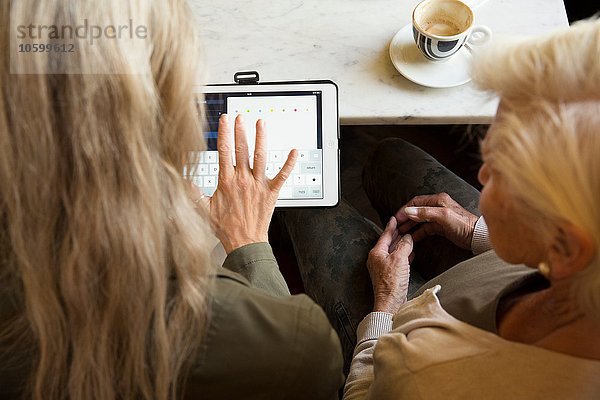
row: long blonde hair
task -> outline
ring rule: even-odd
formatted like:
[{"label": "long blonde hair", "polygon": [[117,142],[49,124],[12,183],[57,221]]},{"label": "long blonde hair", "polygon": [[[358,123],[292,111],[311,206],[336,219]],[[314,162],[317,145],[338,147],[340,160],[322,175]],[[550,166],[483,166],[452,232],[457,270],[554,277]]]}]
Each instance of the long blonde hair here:
[{"label": "long blonde hair", "polygon": [[1,301],[14,304],[14,315],[1,325],[0,342],[18,341],[13,347],[31,357],[30,391],[23,396],[38,399],[170,399],[181,393],[179,387],[185,376],[186,364],[200,341],[207,321],[207,305],[212,273],[207,242],[210,226],[189,200],[182,172],[191,150],[201,150],[204,146],[192,92],[198,56],[195,26],[184,0],[124,0],[82,1],[46,0],[31,7],[28,3],[3,1],[0,5],[0,48],[8,49],[10,4],[14,16],[33,22],[40,16],[52,16],[67,12],[77,16],[107,20],[115,9],[125,9],[148,23],[148,39],[136,49],[146,60],[141,72],[115,41],[96,44],[97,54],[81,52],[73,61],[83,67],[102,62],[137,73],[48,75],[39,61],[18,65],[37,71],[38,75],[10,75],[8,56],[0,59],[0,287],[4,292]]},{"label": "long blonde hair", "polygon": [[494,134],[485,139],[483,149],[489,162],[498,170],[519,200],[526,215],[535,224],[541,237],[548,240],[557,230],[560,222],[567,221],[589,233],[594,241],[596,256],[589,266],[578,276],[574,288],[580,307],[590,315],[600,318],[600,102],[600,19],[578,23],[569,29],[541,38],[530,39],[514,44],[494,47],[482,55],[475,64],[473,73],[474,79],[480,87],[496,92],[501,98],[502,116],[494,122]]}]

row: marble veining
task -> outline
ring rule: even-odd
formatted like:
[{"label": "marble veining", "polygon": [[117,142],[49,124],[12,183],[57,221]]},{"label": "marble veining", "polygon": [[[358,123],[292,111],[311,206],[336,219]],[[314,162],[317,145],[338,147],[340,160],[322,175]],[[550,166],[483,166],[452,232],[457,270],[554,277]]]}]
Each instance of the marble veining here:
[{"label": "marble veining", "polygon": [[[497,99],[479,91],[470,83],[450,89],[435,89],[422,87],[407,80],[394,67],[389,58],[388,46],[396,32],[411,21],[411,11],[420,0],[291,0],[276,2],[269,0],[189,0],[200,31],[203,48],[203,74],[198,83],[219,83],[232,82],[234,72],[245,70],[258,70],[263,81],[274,81],[312,79],[331,79],[339,85],[340,116],[342,124],[425,124],[448,123],[485,123],[491,121],[497,106]],[[564,3],[560,0],[466,0],[476,10],[476,24],[485,24],[494,31],[494,38],[535,35],[568,26]]]}]

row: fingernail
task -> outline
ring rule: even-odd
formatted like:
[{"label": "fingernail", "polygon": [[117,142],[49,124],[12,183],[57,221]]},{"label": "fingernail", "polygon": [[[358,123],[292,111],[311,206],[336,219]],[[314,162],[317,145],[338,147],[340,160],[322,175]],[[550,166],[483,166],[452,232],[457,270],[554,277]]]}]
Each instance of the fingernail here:
[{"label": "fingernail", "polygon": [[407,216],[411,216],[416,217],[418,216],[418,211],[417,207],[405,207],[403,211]]},{"label": "fingernail", "polygon": [[219,120],[221,122],[225,122],[226,118],[227,118],[227,114],[224,113],[220,115]]}]

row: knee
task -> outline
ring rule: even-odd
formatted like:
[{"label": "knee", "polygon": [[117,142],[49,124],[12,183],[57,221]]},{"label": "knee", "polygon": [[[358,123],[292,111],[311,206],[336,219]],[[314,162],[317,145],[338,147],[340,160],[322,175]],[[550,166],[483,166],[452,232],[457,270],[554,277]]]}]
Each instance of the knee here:
[{"label": "knee", "polygon": [[387,138],[378,143],[369,156],[364,167],[364,175],[368,175],[373,173],[377,174],[377,170],[390,168],[395,170],[402,169],[403,165],[414,165],[415,161],[428,157],[427,153],[410,143],[400,138]]},{"label": "knee", "polygon": [[413,154],[421,158],[424,153],[424,151],[412,144],[400,138],[387,138],[378,143],[373,152],[372,155],[373,160],[387,160],[392,159],[396,160],[400,158],[405,159],[413,158]]}]

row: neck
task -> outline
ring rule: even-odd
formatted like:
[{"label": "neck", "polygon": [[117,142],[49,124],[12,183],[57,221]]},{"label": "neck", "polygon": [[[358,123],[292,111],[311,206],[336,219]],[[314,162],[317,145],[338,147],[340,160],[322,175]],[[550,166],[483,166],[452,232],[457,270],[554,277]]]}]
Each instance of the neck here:
[{"label": "neck", "polygon": [[574,297],[570,280],[552,281],[549,288],[523,296],[519,299],[503,319],[499,327],[499,334],[506,339],[529,344],[565,354],[588,359],[600,360],[600,344],[597,339],[600,335],[600,321],[582,312]]}]

